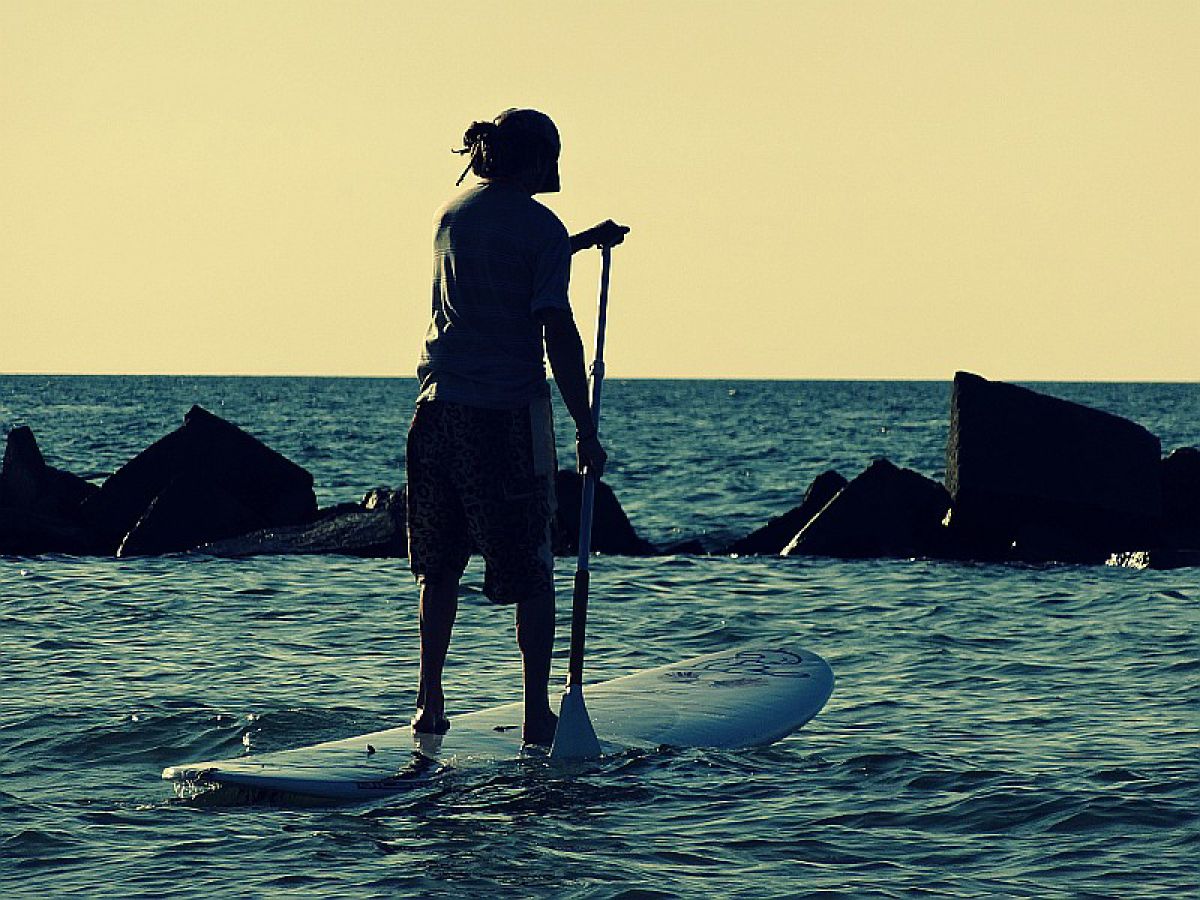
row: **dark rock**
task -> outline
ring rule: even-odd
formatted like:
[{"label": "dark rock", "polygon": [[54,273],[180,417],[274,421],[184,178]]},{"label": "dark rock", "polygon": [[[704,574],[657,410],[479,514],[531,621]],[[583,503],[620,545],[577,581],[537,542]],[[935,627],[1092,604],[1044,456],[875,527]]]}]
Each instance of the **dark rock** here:
[{"label": "dark rock", "polygon": [[324,517],[308,525],[265,529],[235,538],[206,544],[198,548],[198,552],[223,557],[239,557],[259,555],[345,555],[361,557],[407,557],[407,541],[403,530],[397,528],[394,519],[386,511],[357,509]]},{"label": "dark rock", "polygon": [[381,509],[399,515],[403,521],[405,514],[406,492],[404,488],[397,490],[386,488],[376,488],[366,493],[359,505],[362,509],[369,510]]},{"label": "dark rock", "polygon": [[15,509],[35,509],[46,465],[31,429],[23,426],[12,429],[8,434],[2,466],[0,466],[0,506]]},{"label": "dark rock", "polygon": [[1200,548],[1200,450],[1192,446],[1174,450],[1161,464],[1161,474],[1164,528],[1166,540],[1171,546]]},{"label": "dark rock", "polygon": [[999,558],[1004,561],[1032,563],[1097,564],[1103,563],[1108,555],[1086,540],[1065,524],[1058,524],[1051,522],[1036,522],[1018,526],[1008,550]]},{"label": "dark rock", "polygon": [[50,553],[85,555],[92,552],[92,538],[90,532],[76,524],[32,510],[0,507],[0,556],[32,556]]},{"label": "dark rock", "polygon": [[343,502],[333,506],[319,509],[313,519],[311,524],[340,516],[347,513],[360,511],[364,508],[361,503],[347,502]]},{"label": "dark rock", "polygon": [[247,507],[219,484],[212,481],[208,473],[188,473],[170,483],[152,502],[123,540],[116,553],[118,557],[150,555],[187,551],[207,542],[235,536],[266,525],[260,515]]},{"label": "dark rock", "polygon": [[225,557],[291,554],[295,555],[336,554],[363,557],[407,557],[404,492],[400,491],[371,491],[360,504],[342,504],[320,512],[315,521],[307,525],[265,529],[227,540],[210,543],[200,547],[198,552]]},{"label": "dark rock", "polygon": [[662,547],[655,548],[654,554],[664,556],[699,556],[710,554],[703,542],[696,538],[685,539]]},{"label": "dark rock", "polygon": [[951,500],[943,486],[911,470],[898,468],[886,459],[878,459],[837,494],[795,537],[781,553],[785,556],[804,554],[849,557],[904,557],[941,555],[942,522]]},{"label": "dark rock", "polygon": [[98,491],[97,487],[84,479],[46,464],[32,431],[23,426],[11,430],[8,434],[3,462],[0,466],[0,507],[36,511],[47,516],[73,520],[83,502]]},{"label": "dark rock", "polygon": [[953,538],[975,558],[1004,558],[1023,542],[1030,551],[1052,533],[1059,535],[1051,543],[1070,549],[1078,561],[1101,561],[1114,549],[1156,545],[1162,510],[1159,468],[1159,440],[1136,423],[1101,411],[960,371],[954,378],[947,458],[946,484],[955,505],[949,523]]},{"label": "dark rock", "polygon": [[[638,536],[610,487],[602,481],[598,483],[595,496],[591,545],[594,552],[613,555],[646,556],[656,552],[655,547]],[[582,477],[573,470],[559,469],[556,479],[557,512],[552,535],[554,555],[574,555],[578,553],[578,538],[582,485]]]},{"label": "dark rock", "polygon": [[183,426],[159,440],[115,472],[82,507],[83,516],[94,527],[104,546],[112,553],[150,505],[171,484],[184,477],[191,484],[206,483],[219,486],[231,498],[254,515],[259,523],[284,526],[309,522],[317,512],[310,474],[235,426],[195,405],[185,417]]},{"label": "dark rock", "polygon": [[1153,550],[1125,552],[1110,555],[1106,565],[1139,569],[1149,569],[1164,570],[1191,567],[1200,567],[1200,549],[1184,550],[1169,548],[1162,548]]},{"label": "dark rock", "polygon": [[835,471],[829,470],[817,476],[806,491],[802,503],[780,516],[773,518],[765,525],[720,551],[724,555],[779,555],[792,540],[847,484],[847,480]]}]

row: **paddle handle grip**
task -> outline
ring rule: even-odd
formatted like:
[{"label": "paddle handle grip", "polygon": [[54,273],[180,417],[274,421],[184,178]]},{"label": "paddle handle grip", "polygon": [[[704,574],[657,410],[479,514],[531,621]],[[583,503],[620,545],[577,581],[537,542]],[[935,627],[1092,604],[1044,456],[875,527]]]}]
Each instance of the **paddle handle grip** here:
[{"label": "paddle handle grip", "polygon": [[590,550],[596,478],[586,473],[583,480],[577,567],[574,575],[569,662],[567,686],[582,685],[583,681],[582,675],[590,583]]},{"label": "paddle handle grip", "polygon": [[574,582],[571,633],[567,686],[581,685],[586,631],[586,620],[590,574],[587,569],[575,571]]}]

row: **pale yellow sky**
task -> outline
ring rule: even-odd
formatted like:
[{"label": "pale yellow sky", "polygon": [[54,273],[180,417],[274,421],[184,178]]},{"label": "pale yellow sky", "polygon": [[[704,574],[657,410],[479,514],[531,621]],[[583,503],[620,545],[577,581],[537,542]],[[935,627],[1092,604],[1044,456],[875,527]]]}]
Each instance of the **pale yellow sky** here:
[{"label": "pale yellow sky", "polygon": [[[470,121],[518,104],[542,108],[557,120],[564,139],[563,193],[544,198],[574,231],[610,215],[635,229],[614,260],[608,355],[610,376],[947,378],[959,367],[1008,379],[1200,380],[1200,2],[665,2],[544,3],[225,2],[0,0],[0,372],[411,375],[429,310],[431,214],[452,192],[462,161],[449,153]],[[586,340],[593,325],[598,259],[576,256],[572,297]]]}]

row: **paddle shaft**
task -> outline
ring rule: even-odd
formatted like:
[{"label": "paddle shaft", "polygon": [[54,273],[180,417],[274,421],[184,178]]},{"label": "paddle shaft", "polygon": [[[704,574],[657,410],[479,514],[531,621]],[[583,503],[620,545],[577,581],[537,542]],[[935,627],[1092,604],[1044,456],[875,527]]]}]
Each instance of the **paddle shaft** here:
[{"label": "paddle shaft", "polygon": [[[589,565],[594,504],[597,476],[585,468],[582,489],[577,566],[574,578],[571,635],[567,686],[582,685],[582,676],[590,577]],[[606,246],[602,248],[602,262],[595,343],[595,357],[590,370],[591,390],[590,406],[593,425],[598,435],[601,409],[601,396],[604,377],[604,351],[611,256],[611,248]]]}]

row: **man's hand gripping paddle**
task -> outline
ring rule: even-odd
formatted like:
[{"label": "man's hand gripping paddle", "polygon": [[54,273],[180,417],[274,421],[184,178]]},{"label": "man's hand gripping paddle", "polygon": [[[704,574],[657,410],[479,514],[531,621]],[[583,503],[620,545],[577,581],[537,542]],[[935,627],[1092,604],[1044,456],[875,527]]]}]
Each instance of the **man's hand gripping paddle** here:
[{"label": "man's hand gripping paddle", "polygon": [[[556,760],[591,759],[601,756],[601,748],[584,702],[582,677],[589,585],[589,565],[594,499],[597,474],[585,468],[583,478],[577,566],[574,578],[570,650],[567,686],[562,696],[559,718],[550,756]],[[593,423],[598,433],[601,407],[601,394],[604,372],[603,360],[611,253],[611,246],[602,246],[602,263],[596,336],[595,358],[591,370],[591,410]]]}]

